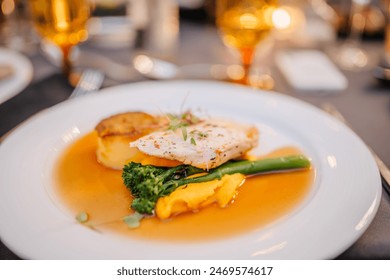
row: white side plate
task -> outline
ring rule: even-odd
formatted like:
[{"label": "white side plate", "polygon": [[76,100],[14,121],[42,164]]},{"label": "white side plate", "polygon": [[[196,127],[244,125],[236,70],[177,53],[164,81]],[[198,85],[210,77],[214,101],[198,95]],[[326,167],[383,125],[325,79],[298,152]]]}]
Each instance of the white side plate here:
[{"label": "white side plate", "polygon": [[13,69],[13,74],[6,78],[0,80],[0,104],[21,92],[31,81],[33,76],[33,67],[29,59],[23,55],[15,51],[8,49],[4,48],[0,48],[0,64],[5,64],[10,65]]}]

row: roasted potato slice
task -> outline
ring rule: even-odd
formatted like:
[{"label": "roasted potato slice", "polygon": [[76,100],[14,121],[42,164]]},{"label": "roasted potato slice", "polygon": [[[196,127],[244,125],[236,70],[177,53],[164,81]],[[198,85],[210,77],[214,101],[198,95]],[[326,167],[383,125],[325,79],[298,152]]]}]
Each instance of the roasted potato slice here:
[{"label": "roasted potato slice", "polygon": [[115,169],[122,169],[125,164],[138,154],[138,149],[129,147],[129,143],[152,132],[162,129],[168,124],[166,118],[158,116],[158,117],[142,112],[127,112],[114,115],[102,120],[95,128],[98,138],[97,158],[100,163],[107,167]]}]

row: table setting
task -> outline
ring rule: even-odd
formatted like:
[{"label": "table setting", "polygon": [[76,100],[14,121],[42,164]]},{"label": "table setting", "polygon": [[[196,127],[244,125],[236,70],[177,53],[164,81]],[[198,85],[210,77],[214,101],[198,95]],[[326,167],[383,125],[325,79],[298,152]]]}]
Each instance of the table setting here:
[{"label": "table setting", "polygon": [[[3,10],[1,25],[2,38],[0,50],[0,260],[130,259],[153,260],[160,259],[291,260],[390,260],[390,190],[389,183],[390,149],[388,144],[390,116],[389,63],[389,1],[352,1],[347,17],[338,10],[343,1],[204,0],[184,1],[167,0],[123,1],[28,0],[22,1],[5,0],[14,3],[15,10]],[[217,208],[218,195],[199,206],[176,204],[177,212],[164,221],[161,201],[195,184],[188,183],[159,198],[152,212],[134,204],[139,194],[125,182],[128,159],[117,168],[110,168],[102,159],[120,146],[101,148],[105,140],[100,134],[101,122],[130,113],[130,124],[143,131],[145,123],[159,121],[158,126],[168,127],[160,133],[175,132],[184,147],[203,155],[227,132],[216,133],[216,139],[209,139],[219,127],[202,132],[199,127],[205,119],[231,120],[229,127],[238,124],[255,129],[255,142],[249,153],[217,166],[211,161],[202,169],[207,175],[229,163],[255,162],[281,155],[283,162],[296,153],[308,158],[308,165],[286,171],[252,176],[249,172],[226,205]],[[138,148],[144,161],[175,160],[175,142],[154,142],[147,151],[147,139]],[[21,18],[24,22],[21,43],[15,48],[15,34],[6,29]],[[383,21],[372,36],[372,22],[368,11],[380,12]],[[339,33],[341,18],[351,26],[347,35]],[[139,138],[131,136],[124,145],[133,149]],[[140,132],[135,129],[132,134],[142,133],[140,140],[160,132]],[[180,162],[195,162],[189,153]],[[156,156],[163,147],[170,151]],[[102,130],[118,129],[115,124]],[[161,160],[145,158],[144,153]]]}]

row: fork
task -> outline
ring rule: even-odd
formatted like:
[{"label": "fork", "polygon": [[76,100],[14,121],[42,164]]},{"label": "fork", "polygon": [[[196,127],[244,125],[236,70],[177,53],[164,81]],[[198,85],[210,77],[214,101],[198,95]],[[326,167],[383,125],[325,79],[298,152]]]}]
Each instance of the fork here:
[{"label": "fork", "polygon": [[69,99],[77,97],[82,96],[95,91],[99,89],[101,86],[103,82],[104,78],[104,74],[100,71],[92,69],[86,69],[88,70],[84,70],[75,88],[69,97]]},{"label": "fork", "polygon": [[[80,79],[73,91],[69,97],[69,99],[79,97],[95,91],[99,89],[101,86],[103,82],[104,78],[104,74],[100,71],[91,69],[88,69],[83,71],[82,76],[81,74]],[[4,134],[0,137],[0,145],[4,139],[10,134],[12,133],[17,126],[12,129]]]}]

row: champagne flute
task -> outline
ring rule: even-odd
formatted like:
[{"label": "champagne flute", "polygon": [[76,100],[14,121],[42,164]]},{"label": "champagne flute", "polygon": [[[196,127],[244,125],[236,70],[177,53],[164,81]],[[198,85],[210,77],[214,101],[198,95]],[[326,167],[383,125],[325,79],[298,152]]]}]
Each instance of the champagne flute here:
[{"label": "champagne flute", "polygon": [[85,40],[88,36],[86,28],[86,23],[90,15],[90,4],[88,0],[29,0],[30,4],[32,17],[35,27],[42,38],[50,41],[60,48],[62,55],[62,70],[66,77],[69,79],[72,71],[72,66],[70,58],[70,54],[72,47]]},{"label": "champagne flute", "polygon": [[242,66],[244,71],[242,79],[239,80],[240,83],[249,84],[249,77],[251,66],[253,61],[256,48],[259,43],[263,41],[273,28],[272,16],[277,4],[277,0],[216,0],[216,24],[221,34],[223,41],[227,45],[237,49],[240,53]]}]

